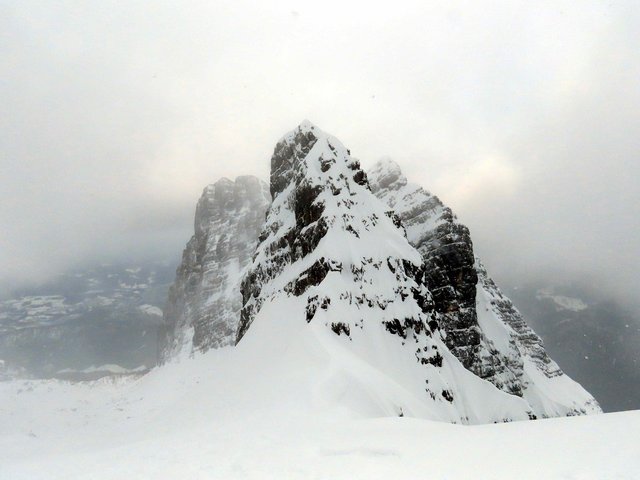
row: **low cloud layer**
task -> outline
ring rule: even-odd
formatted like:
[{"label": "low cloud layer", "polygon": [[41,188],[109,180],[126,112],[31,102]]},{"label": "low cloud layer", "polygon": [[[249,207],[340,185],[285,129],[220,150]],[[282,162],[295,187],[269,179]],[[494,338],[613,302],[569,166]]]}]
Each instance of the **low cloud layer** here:
[{"label": "low cloud layer", "polygon": [[15,2],[0,3],[0,98],[4,113],[0,118],[0,282],[36,281],[83,262],[129,255],[162,254],[178,256],[190,233],[194,205],[204,185],[220,177],[254,173],[267,179],[271,150],[280,136],[306,118],[339,137],[366,166],[385,155],[401,163],[410,178],[442,197],[471,228],[477,251],[504,281],[529,276],[584,277],[618,295],[633,298],[640,278],[638,254],[640,118],[640,10],[634,2],[395,2],[393,7],[355,2],[292,2],[269,6],[246,2]]}]

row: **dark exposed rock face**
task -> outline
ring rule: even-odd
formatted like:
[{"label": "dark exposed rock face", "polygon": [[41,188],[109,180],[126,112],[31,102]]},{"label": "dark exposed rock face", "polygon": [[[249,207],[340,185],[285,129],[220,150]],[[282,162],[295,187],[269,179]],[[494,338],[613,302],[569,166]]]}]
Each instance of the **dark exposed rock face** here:
[{"label": "dark exposed rock face", "polygon": [[521,314],[516,308],[512,301],[504,295],[494,282],[488,275],[486,269],[478,259],[476,266],[478,272],[479,284],[479,288],[487,295],[491,297],[490,304],[494,313],[502,322],[510,327],[514,335],[514,343],[520,348],[521,352],[532,360],[539,371],[543,372],[546,377],[551,378],[563,375],[563,373],[559,367],[549,356],[545,350],[541,339],[528,325]]},{"label": "dark exposed rock face", "polygon": [[436,197],[418,186],[408,184],[398,165],[391,161],[383,161],[375,165],[369,173],[372,192],[393,208],[405,227],[409,241],[423,256],[424,281],[431,292],[441,328],[446,332],[445,340],[448,347],[467,369],[510,393],[521,395],[521,387],[516,374],[509,370],[485,339],[478,324],[476,305],[476,285],[478,281],[472,243],[468,228],[458,222],[454,214]]},{"label": "dark exposed rock face", "polygon": [[[537,416],[569,415],[599,412],[597,402],[582,388],[566,376],[547,354],[541,340],[529,326],[510,300],[495,285],[478,259],[474,257],[473,248],[468,229],[459,223],[452,211],[437,198],[418,186],[409,184],[397,164],[391,161],[380,161],[369,173],[372,191],[382,200],[386,202],[400,218],[406,229],[408,239],[420,252],[424,260],[424,281],[432,293],[435,309],[449,349],[469,370],[508,393],[525,397],[533,406]],[[548,394],[547,389],[560,391]]]},{"label": "dark exposed rock face", "polygon": [[[284,190],[292,180],[296,170],[295,165],[303,160],[317,140],[312,131],[304,132],[300,130],[292,141],[281,140],[276,146],[271,161],[270,190],[272,198]],[[326,162],[323,166],[329,166]]]},{"label": "dark exposed rock face", "polygon": [[[245,334],[266,296],[262,294],[262,286],[279,276],[284,267],[305,257],[315,250],[330,228],[340,221],[343,228],[357,237],[358,233],[350,221],[348,211],[353,202],[350,197],[356,194],[351,191],[354,185],[366,184],[366,175],[360,168],[359,161],[349,158],[344,169],[332,176],[329,172],[338,161],[345,162],[344,158],[338,158],[337,147],[323,137],[323,148],[327,148],[318,158],[308,159],[308,155],[318,141],[319,132],[311,124],[304,124],[281,140],[276,145],[271,161],[271,191],[275,199],[267,215],[267,222],[259,239],[260,244],[252,267],[242,282],[243,307],[238,335],[238,341]],[[341,271],[339,263],[323,257],[319,259],[284,289],[298,297],[310,287],[319,284],[330,271]],[[328,197],[334,203],[344,211],[325,212]],[[321,179],[313,173],[316,167],[319,171]],[[369,220],[375,223],[376,217]]]},{"label": "dark exposed rock face", "polygon": [[233,181],[224,178],[206,187],[197,205],[195,219],[195,233],[184,250],[182,262],[177,271],[175,283],[171,287],[164,313],[165,332],[162,344],[162,356],[165,360],[183,351],[202,351],[234,344],[242,302],[239,285],[243,274],[251,260],[270,200],[268,186],[259,179],[249,176],[242,176]]}]

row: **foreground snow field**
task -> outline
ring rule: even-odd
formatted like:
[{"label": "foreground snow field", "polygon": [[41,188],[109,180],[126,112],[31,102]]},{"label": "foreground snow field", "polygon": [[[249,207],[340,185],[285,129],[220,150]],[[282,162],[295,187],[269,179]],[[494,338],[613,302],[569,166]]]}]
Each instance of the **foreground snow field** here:
[{"label": "foreground snow field", "polygon": [[386,413],[375,397],[376,388],[354,387],[355,378],[325,362],[313,351],[303,363],[291,363],[292,358],[299,357],[298,348],[277,342],[259,349],[259,358],[238,347],[222,349],[161,367],[136,380],[109,380],[73,384],[56,381],[17,381],[0,383],[0,480],[43,479],[369,479],[523,479],[640,479],[640,458],[636,439],[640,431],[640,411],[612,414],[477,426],[461,426]]}]

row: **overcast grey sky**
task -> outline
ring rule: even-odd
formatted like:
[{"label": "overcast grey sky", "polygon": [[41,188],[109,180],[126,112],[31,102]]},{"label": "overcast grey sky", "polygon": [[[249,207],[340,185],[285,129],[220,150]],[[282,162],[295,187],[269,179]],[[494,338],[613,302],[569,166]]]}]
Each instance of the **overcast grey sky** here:
[{"label": "overcast grey sky", "polygon": [[190,234],[194,205],[203,187],[219,177],[253,173],[267,179],[270,155],[277,138],[306,118],[341,139],[366,166],[385,155],[396,159],[410,178],[442,197],[471,229],[477,250],[498,277],[577,275],[634,299],[639,279],[640,156],[640,8],[637,1],[427,1],[405,2],[292,1],[276,2],[232,1],[0,1],[0,281],[38,280],[84,261],[145,252],[179,252]]}]

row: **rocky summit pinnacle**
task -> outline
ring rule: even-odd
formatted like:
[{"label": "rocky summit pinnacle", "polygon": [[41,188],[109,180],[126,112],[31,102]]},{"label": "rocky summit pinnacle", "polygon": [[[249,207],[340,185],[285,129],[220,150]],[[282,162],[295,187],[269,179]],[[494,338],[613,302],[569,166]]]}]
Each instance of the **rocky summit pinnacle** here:
[{"label": "rocky summit pinnacle", "polygon": [[[304,258],[317,257],[308,270],[302,273],[302,280],[297,284],[288,286],[296,293],[301,293],[315,282],[319,284],[332,269],[340,269],[341,258],[330,258],[340,254],[338,250],[323,256],[318,247],[345,246],[360,236],[358,230],[374,228],[380,219],[375,213],[369,211],[371,206],[361,196],[370,195],[365,174],[357,160],[351,158],[348,152],[337,139],[326,134],[306,120],[297,128],[282,138],[276,146],[271,161],[271,190],[273,194],[273,202],[267,214],[266,224],[260,236],[254,263],[243,283],[244,304],[238,338],[243,336],[263,302],[262,285],[278,278],[286,265],[295,263]],[[360,210],[367,216],[364,226],[359,226],[350,212]]]},{"label": "rocky summit pinnacle", "polygon": [[183,352],[202,351],[234,344],[241,305],[240,282],[244,271],[250,263],[264,219],[265,212],[270,202],[270,197],[267,184],[253,176],[240,176],[234,181],[223,178],[205,188],[197,205],[194,224],[194,234],[187,244],[164,310],[165,331],[161,339],[161,360],[166,360]]},{"label": "rocky summit pinnacle", "polygon": [[[277,144],[272,158],[271,189],[274,195],[258,244],[254,260],[242,283],[243,305],[238,336],[239,346],[249,334],[255,344],[262,329],[281,329],[290,322],[305,322],[308,328],[290,330],[291,342],[308,342],[310,334],[324,348],[341,350],[339,363],[344,375],[364,384],[353,389],[361,395],[378,398],[392,412],[394,408],[447,421],[466,423],[531,418],[534,414],[530,405],[520,397],[502,392],[465,369],[443,342],[431,294],[423,281],[422,256],[408,241],[399,218],[371,192],[367,178],[359,163],[339,141],[310,124],[305,123],[288,134]],[[369,383],[360,378],[360,364],[367,365],[384,378],[392,380],[416,399],[416,404],[395,401],[385,382]],[[482,398],[478,405],[472,403],[474,395]],[[501,404],[500,412],[493,409],[495,404]]]}]

